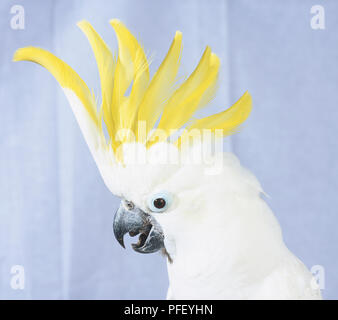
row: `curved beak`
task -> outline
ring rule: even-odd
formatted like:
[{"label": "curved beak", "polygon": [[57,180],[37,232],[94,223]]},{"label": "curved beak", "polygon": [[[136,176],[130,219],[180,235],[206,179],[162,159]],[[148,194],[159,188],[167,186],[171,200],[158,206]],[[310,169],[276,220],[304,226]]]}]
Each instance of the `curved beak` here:
[{"label": "curved beak", "polygon": [[154,218],[140,209],[134,206],[132,202],[122,200],[120,206],[115,215],[113,223],[113,230],[115,237],[121,246],[125,248],[124,241],[124,236],[127,232],[131,236],[139,235],[138,243],[132,244],[134,250],[140,253],[152,253],[164,248],[164,237],[162,229]]}]

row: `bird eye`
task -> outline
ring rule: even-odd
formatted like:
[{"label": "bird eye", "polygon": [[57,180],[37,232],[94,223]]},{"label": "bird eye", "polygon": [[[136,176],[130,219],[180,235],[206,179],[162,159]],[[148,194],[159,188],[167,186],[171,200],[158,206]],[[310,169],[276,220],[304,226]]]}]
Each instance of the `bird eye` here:
[{"label": "bird eye", "polygon": [[148,206],[151,211],[156,212],[163,212],[166,210],[167,210],[171,203],[172,198],[170,194],[167,192],[162,192],[152,195],[148,200]]}]

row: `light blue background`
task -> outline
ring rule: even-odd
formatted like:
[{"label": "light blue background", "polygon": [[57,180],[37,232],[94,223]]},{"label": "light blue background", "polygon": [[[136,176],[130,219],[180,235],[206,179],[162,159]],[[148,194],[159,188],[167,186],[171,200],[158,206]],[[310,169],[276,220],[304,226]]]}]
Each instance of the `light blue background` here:
[{"label": "light blue background", "polygon": [[[76,21],[88,19],[110,46],[116,48],[116,41],[107,20],[118,17],[141,39],[147,51],[154,54],[153,71],[163,58],[177,29],[183,31],[184,47],[182,65],[182,75],[192,71],[207,44],[221,57],[222,65],[219,92],[209,111],[214,112],[231,105],[246,89],[252,94],[254,107],[251,117],[242,131],[228,140],[227,145],[259,179],[264,189],[271,197],[268,202],[281,223],[287,245],[307,266],[322,265],[326,273],[326,287],[323,293],[325,298],[338,298],[337,251],[338,227],[338,152],[337,148],[338,96],[338,1],[284,1],[243,0],[237,1],[144,1],[90,1],[2,0],[0,6],[0,31],[1,35],[0,66],[0,97],[1,105],[0,128],[0,299],[37,298],[113,298],[132,299],[165,298],[168,282],[164,259],[159,255],[142,255],[134,253],[130,248],[124,251],[112,237],[112,219],[119,202],[105,187],[59,85],[45,69],[30,63],[12,63],[11,59],[15,49],[28,45],[40,46],[51,51],[69,63],[98,94],[99,81],[94,58],[87,40],[76,26]],[[10,26],[10,7],[19,3],[25,7],[25,30],[12,30]],[[325,9],[326,30],[312,30],[310,9],[313,4],[322,4]],[[24,290],[13,290],[10,286],[10,270],[13,265],[24,265],[26,278]]]}]

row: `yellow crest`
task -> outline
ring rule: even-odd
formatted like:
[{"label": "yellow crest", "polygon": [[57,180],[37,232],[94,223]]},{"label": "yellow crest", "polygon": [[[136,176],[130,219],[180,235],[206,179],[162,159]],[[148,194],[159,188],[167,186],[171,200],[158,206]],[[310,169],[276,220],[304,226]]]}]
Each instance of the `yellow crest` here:
[{"label": "yellow crest", "polygon": [[14,56],[13,61],[29,60],[39,64],[46,68],[56,79],[63,89],[70,90],[75,94],[88,118],[85,124],[80,125],[87,141],[85,130],[89,126],[94,127],[97,133],[103,138],[102,118],[109,136],[107,144],[115,152],[119,146],[125,142],[136,141],[149,146],[156,142],[165,141],[177,131],[186,126],[182,134],[175,142],[178,146],[183,136],[195,130],[207,129],[213,131],[222,130],[222,137],[231,134],[241,124],[245,121],[251,110],[251,97],[247,91],[231,108],[217,114],[200,119],[192,119],[195,112],[206,105],[214,96],[217,86],[217,81],[220,64],[219,58],[207,46],[198,65],[191,75],[177,88],[176,84],[182,48],[182,36],[181,32],[176,33],[168,52],[162,63],[151,79],[149,72],[149,63],[142,47],[136,39],[120,21],[114,19],[109,22],[114,29],[118,40],[118,54],[114,56],[103,40],[89,23],[81,20],[78,25],[88,39],[95,55],[100,76],[102,105],[98,108],[93,95],[85,83],[71,67],[51,53],[41,48],[29,47],[18,49]]}]

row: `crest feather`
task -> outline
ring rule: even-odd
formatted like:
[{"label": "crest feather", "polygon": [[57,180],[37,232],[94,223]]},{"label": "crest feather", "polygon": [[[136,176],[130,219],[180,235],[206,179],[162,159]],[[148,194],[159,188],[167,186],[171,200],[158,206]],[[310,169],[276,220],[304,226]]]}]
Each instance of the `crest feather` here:
[{"label": "crest feather", "polygon": [[[150,78],[149,71],[149,65],[146,56],[142,47],[136,39],[122,23],[116,19],[112,19],[110,23],[116,34],[118,42],[118,57],[113,90],[113,99],[112,103],[113,107],[113,114],[118,114],[118,121],[117,123],[119,128],[128,129],[135,133],[136,127],[136,118],[139,107],[142,100],[148,87]],[[129,97],[125,99],[126,92],[132,82],[132,85]]]},{"label": "crest feather", "polygon": [[178,140],[177,144],[179,144],[190,132],[198,130],[211,130],[215,135],[217,130],[221,130],[222,132],[221,136],[224,137],[233,134],[245,120],[246,120],[250,113],[252,108],[252,99],[250,94],[246,91],[238,101],[231,107],[221,112],[201,119],[197,119],[192,122],[192,124],[187,127],[185,131]]},{"label": "crest feather", "polygon": [[[116,63],[112,53],[104,41],[97,33],[94,29],[89,22],[83,20],[78,23],[78,26],[86,36],[92,48],[96,60],[99,73],[100,77],[101,87],[101,95],[102,101],[101,110],[103,114],[103,118],[108,132],[110,137],[113,138],[114,132],[114,127],[116,126],[117,120],[113,118],[112,111],[111,112],[112,106],[111,107],[114,79],[114,74]],[[115,140],[113,139],[112,143],[115,143]]]},{"label": "crest feather", "polygon": [[[182,47],[182,32],[177,31],[168,53],[154,76],[144,96],[138,112],[138,121],[145,121],[147,126],[146,131],[146,135],[154,127],[163,110],[165,101],[169,98],[172,93],[179,67]],[[138,140],[142,143],[146,143],[146,137],[138,136]]]},{"label": "crest feather", "polygon": [[97,112],[95,99],[86,84],[78,74],[67,64],[48,51],[37,47],[25,47],[17,50],[14,55],[13,61],[31,61],[41,65],[49,71],[57,80],[61,87],[71,89],[81,101],[84,107],[90,116],[93,122],[98,126],[99,120]]},{"label": "crest feather", "polygon": [[211,51],[210,47],[207,47],[197,67],[187,80],[179,87],[171,97],[165,107],[158,128],[166,131],[167,134],[174,129],[179,129],[190,120],[192,116],[196,111],[204,106],[213,98],[217,84],[218,73],[220,64],[219,58],[214,54]]}]

